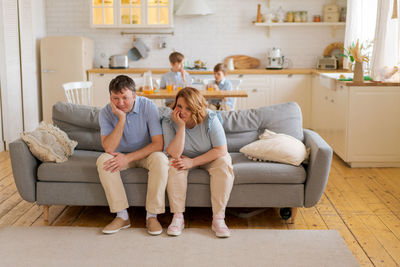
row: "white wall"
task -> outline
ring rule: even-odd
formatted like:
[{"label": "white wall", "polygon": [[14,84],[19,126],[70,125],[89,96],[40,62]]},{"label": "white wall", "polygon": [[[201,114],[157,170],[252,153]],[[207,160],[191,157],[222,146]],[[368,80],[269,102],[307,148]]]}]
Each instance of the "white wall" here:
[{"label": "white wall", "polygon": [[[279,47],[286,56],[293,61],[293,68],[315,68],[317,57],[322,55],[324,49],[328,44],[344,40],[344,27],[338,28],[336,32],[336,36],[332,39],[330,27],[272,27],[270,37],[266,37],[266,27],[254,27],[251,22],[256,19],[257,7],[258,2],[262,4],[262,14],[267,12],[266,1],[252,0],[218,0],[216,1],[209,1],[215,12],[211,15],[187,18],[174,16],[174,36],[166,36],[168,48],[164,49],[156,49],[157,36],[140,36],[152,50],[148,58],[134,62],[130,62],[130,67],[169,67],[168,56],[174,49],[183,53],[190,62],[199,59],[208,63],[207,67],[211,68],[226,57],[230,55],[243,54],[259,58],[265,67],[267,49],[274,46]],[[100,29],[90,28],[90,1],[74,0],[64,1],[46,0],[47,35],[79,35],[89,37],[95,41],[95,67],[108,66],[108,56],[115,54],[126,54],[132,45],[132,36],[120,36],[121,29]],[[290,10],[296,11],[307,10],[310,21],[313,15],[318,14],[322,15],[323,4],[332,2],[328,0],[271,0],[271,10],[276,10],[280,4],[285,11]],[[341,6],[346,5],[346,0],[338,0],[337,3]]]}]

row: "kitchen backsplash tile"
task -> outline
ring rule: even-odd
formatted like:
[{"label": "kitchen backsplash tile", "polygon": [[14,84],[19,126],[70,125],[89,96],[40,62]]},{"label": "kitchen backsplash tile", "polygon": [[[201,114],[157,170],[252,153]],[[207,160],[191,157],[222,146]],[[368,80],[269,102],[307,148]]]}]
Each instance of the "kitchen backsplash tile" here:
[{"label": "kitchen backsplash tile", "polygon": [[[251,22],[255,20],[258,2],[262,4],[262,13],[267,13],[266,1],[250,0],[218,0],[208,2],[216,12],[208,16],[188,17],[174,17],[174,36],[164,36],[168,47],[161,50],[157,48],[158,35],[138,35],[151,50],[148,58],[129,62],[130,67],[169,67],[168,56],[173,50],[182,52],[192,65],[197,58],[207,63],[207,67],[211,68],[217,63],[223,61],[228,55],[242,54],[258,58],[261,62],[261,67],[265,67],[267,49],[274,46],[281,48],[283,54],[292,61],[292,68],[310,68],[315,67],[317,58],[322,55],[324,49],[329,43],[343,41],[344,37],[344,27],[339,27],[336,31],[336,36],[332,37],[331,27],[272,27],[270,33],[270,38],[266,36],[267,27],[254,27]],[[62,1],[46,0],[46,22],[48,35],[81,35],[92,39],[95,43],[95,67],[103,66],[107,68],[109,56],[116,54],[126,54],[132,46],[132,35],[121,36],[122,29],[98,29],[90,27],[90,1],[74,0]],[[280,5],[285,11],[292,10],[308,10],[309,20],[313,15],[322,14],[322,5],[332,2],[328,0],[282,0],[278,1],[272,0],[270,10],[276,10]],[[345,5],[345,0],[336,1],[340,7]]]}]

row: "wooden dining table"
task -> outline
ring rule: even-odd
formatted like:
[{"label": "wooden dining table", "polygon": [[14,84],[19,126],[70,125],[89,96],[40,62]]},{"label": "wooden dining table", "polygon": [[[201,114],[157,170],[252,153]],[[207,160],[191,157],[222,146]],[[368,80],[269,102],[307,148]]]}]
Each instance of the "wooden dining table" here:
[{"label": "wooden dining table", "polygon": [[[246,91],[242,90],[228,91],[222,90],[207,91],[209,90],[199,90],[203,96],[207,99],[222,99],[228,97],[237,97],[244,98],[248,97],[248,95]],[[138,91],[135,93],[139,96],[143,96],[152,99],[175,99],[175,97],[178,91],[177,90],[171,91],[173,92],[168,92],[164,89],[161,89],[156,92],[149,93],[139,92]]]}]

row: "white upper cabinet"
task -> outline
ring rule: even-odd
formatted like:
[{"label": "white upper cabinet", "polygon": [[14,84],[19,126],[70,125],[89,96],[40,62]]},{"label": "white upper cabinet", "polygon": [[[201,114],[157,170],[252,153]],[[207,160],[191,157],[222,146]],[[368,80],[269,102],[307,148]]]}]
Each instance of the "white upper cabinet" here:
[{"label": "white upper cabinet", "polygon": [[91,0],[91,26],[101,28],[173,28],[173,0]]}]

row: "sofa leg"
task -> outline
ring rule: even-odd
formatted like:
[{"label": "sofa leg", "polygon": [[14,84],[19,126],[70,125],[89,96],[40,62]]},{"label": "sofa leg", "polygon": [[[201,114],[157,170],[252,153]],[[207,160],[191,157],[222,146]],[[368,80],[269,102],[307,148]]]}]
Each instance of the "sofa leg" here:
[{"label": "sofa leg", "polygon": [[43,208],[43,218],[45,223],[48,224],[49,222],[48,217],[49,219],[49,205],[44,205],[42,206]]},{"label": "sofa leg", "polygon": [[289,221],[290,224],[295,224],[295,221],[298,209],[297,207],[293,207],[292,210],[292,215]]},{"label": "sofa leg", "polygon": [[282,219],[287,223],[294,224],[297,213],[298,208],[296,207],[291,208],[285,207],[287,208],[281,208],[279,209],[279,213]]}]

